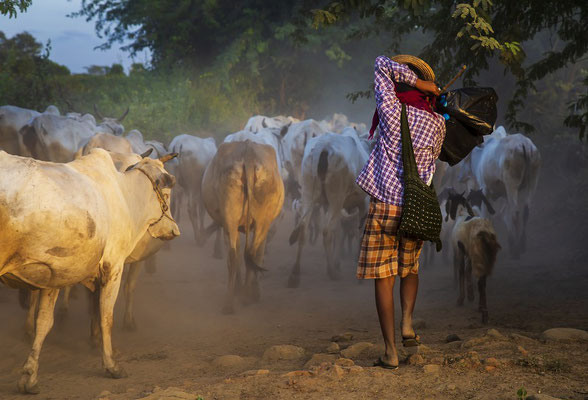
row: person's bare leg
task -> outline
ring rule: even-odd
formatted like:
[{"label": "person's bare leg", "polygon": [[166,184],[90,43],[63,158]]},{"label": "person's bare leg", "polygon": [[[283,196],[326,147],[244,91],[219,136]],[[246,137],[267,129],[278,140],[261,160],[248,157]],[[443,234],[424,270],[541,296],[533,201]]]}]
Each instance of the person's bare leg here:
[{"label": "person's bare leg", "polygon": [[391,275],[391,277],[379,279],[375,279],[375,289],[376,305],[381,329],[385,344],[385,354],[382,358],[382,361],[394,366],[398,365],[398,358],[395,340],[394,302],[394,287],[395,277]]},{"label": "person's bare leg", "polygon": [[419,281],[417,274],[409,274],[405,277],[401,278],[400,287],[400,292],[402,312],[401,333],[403,338],[412,338],[416,336],[412,325],[412,316],[416,301]]}]

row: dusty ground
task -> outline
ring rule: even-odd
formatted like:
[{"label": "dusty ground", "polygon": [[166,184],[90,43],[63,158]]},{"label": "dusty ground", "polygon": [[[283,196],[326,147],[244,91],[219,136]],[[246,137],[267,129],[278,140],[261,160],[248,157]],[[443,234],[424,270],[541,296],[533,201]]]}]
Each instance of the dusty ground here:
[{"label": "dusty ground", "polygon": [[[531,214],[529,252],[519,261],[510,260],[504,251],[488,284],[490,324],[484,327],[473,303],[458,309],[450,266],[443,263],[423,267],[416,316],[425,323],[418,329],[424,343],[417,365],[402,364],[397,372],[370,367],[382,349],[371,282],[359,283],[354,279],[354,259],[346,256],[344,279],[335,283],[327,279],[321,245],[306,248],[300,289],[285,288],[294,252],[287,243],[292,221],[288,217],[269,247],[265,265],[270,271],[261,279],[262,302],[247,307],[239,305],[235,315],[220,314],[226,279],[225,261],[213,259],[211,241],[203,248],[194,248],[190,226],[182,221],[184,235],[159,254],[157,273],[141,275],[136,294],[138,332],[126,332],[121,329],[123,295],[118,299],[114,335],[118,356],[130,377],[111,381],[102,373],[100,353],[88,345],[89,322],[85,292],[79,290],[68,320],[49,334],[40,357],[40,399],[148,398],[223,399],[352,399],[470,399],[517,399],[517,390],[523,386],[529,394],[542,393],[565,399],[588,399],[588,344],[584,342],[557,343],[540,341],[543,330],[556,327],[588,328],[588,287],[586,203],[578,209],[577,200],[570,209],[570,195],[586,199],[586,192],[571,194],[550,187],[562,177],[555,175],[541,180],[540,195]],[[24,311],[19,308],[16,291],[0,287],[0,399],[24,398],[15,391],[19,370],[31,347],[23,338]],[[304,365],[315,353],[325,353],[333,335],[352,333],[353,340],[339,343],[342,349],[354,343],[368,342],[374,345],[351,358],[357,369],[347,360],[312,368]],[[273,345],[297,345],[305,351],[299,359],[271,361],[263,358],[264,352]],[[218,356],[237,355],[243,359],[223,360],[231,366],[219,366]],[[457,334],[463,341],[446,344],[448,334]],[[487,336],[489,328],[497,329],[501,335]]]}]

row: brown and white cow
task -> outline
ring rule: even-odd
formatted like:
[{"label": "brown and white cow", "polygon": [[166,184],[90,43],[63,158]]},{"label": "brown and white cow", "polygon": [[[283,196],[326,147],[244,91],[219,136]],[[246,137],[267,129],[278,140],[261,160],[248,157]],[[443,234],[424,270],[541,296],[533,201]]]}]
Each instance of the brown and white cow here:
[{"label": "brown and white cow", "polygon": [[242,142],[223,143],[219,146],[218,151],[206,170],[202,182],[202,193],[205,206],[210,216],[224,231],[227,244],[229,248],[228,257],[228,291],[223,311],[232,314],[235,292],[240,282],[238,251],[239,247],[239,232],[245,233],[246,301],[259,301],[259,288],[256,275],[264,270],[262,267],[268,231],[274,219],[279,215],[284,199],[284,186],[278,170],[275,151],[272,146],[246,141]]}]

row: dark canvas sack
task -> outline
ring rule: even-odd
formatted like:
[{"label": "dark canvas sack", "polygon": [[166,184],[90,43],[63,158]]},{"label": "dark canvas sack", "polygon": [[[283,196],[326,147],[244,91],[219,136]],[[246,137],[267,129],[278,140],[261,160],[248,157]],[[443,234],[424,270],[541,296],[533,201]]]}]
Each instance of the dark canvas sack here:
[{"label": "dark canvas sack", "polygon": [[404,204],[397,234],[398,238],[405,237],[435,242],[437,251],[440,251],[442,247],[440,236],[442,224],[442,217],[439,202],[434,188],[432,184],[430,186],[423,182],[418,173],[416,162],[409,130],[405,104],[402,104],[401,119],[401,128],[402,156],[404,172],[403,178],[404,182],[404,192],[403,196]]}]

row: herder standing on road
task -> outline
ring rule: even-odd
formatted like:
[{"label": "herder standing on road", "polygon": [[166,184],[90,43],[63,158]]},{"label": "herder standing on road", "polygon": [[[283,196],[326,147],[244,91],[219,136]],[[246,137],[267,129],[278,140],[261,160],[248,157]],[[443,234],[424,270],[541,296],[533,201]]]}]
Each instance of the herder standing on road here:
[{"label": "herder standing on road", "polygon": [[375,62],[375,96],[377,104],[371,134],[379,122],[379,137],[367,163],[355,182],[371,196],[370,205],[362,241],[357,271],[357,279],[375,279],[376,305],[385,345],[385,354],[374,364],[381,367],[396,369],[399,365],[395,337],[394,302],[393,292],[396,276],[400,276],[400,292],[402,312],[401,331],[403,345],[407,347],[420,345],[420,339],[412,326],[412,316],[417,294],[419,259],[423,241],[418,239],[397,236],[404,203],[404,190],[401,131],[401,112],[404,103],[418,174],[424,183],[430,186],[435,169],[435,160],[439,157],[445,134],[445,118],[433,111],[435,96],[439,96],[440,90],[434,82],[435,77],[431,67],[419,58],[407,55],[399,55],[391,59],[380,55]]}]

